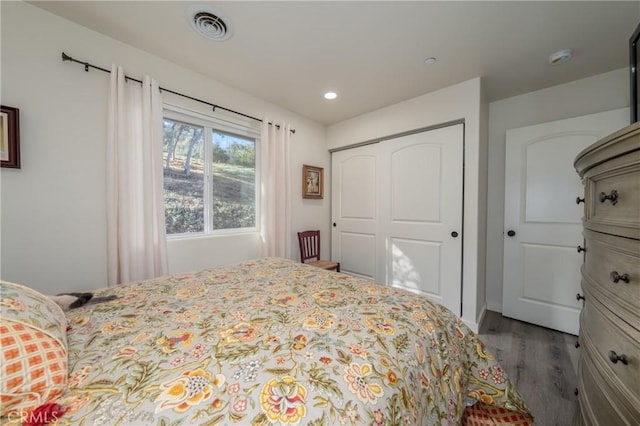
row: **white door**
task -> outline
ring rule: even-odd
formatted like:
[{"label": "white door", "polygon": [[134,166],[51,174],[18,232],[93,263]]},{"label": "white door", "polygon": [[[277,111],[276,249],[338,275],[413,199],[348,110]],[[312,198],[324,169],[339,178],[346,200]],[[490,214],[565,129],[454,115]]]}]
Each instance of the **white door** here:
[{"label": "white door", "polygon": [[580,268],[583,262],[583,254],[577,249],[583,246],[582,227],[583,204],[577,204],[576,197],[583,198],[583,188],[572,162],[578,153],[596,141],[628,124],[628,108],[613,111],[526,127],[507,131],[505,167],[505,228],[503,282],[503,315],[576,335],[579,328],[579,316],[582,304],[576,297],[581,291]]},{"label": "white door", "polygon": [[331,258],[341,263],[341,272],[347,273],[361,277],[376,280],[377,260],[376,249],[378,245],[377,229],[378,225],[377,200],[378,170],[377,159],[377,145],[369,145],[361,147],[340,151],[332,153],[332,211],[333,225]]},{"label": "white door", "polygon": [[462,233],[463,125],[460,124],[385,141],[380,144],[379,192],[381,200],[388,200],[380,205],[379,235],[384,238],[380,273],[386,284],[424,294],[461,316]]},{"label": "white door", "polygon": [[461,124],[386,140],[379,143],[332,153],[332,215],[334,223],[332,235],[332,259],[341,262],[341,271],[426,295],[460,315],[461,311],[462,237],[463,125]]}]

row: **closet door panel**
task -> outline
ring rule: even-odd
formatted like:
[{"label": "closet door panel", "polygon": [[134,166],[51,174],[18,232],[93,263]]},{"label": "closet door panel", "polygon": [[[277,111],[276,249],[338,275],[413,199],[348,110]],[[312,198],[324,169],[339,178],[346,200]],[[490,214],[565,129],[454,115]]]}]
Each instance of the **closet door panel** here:
[{"label": "closet door panel", "polygon": [[[442,183],[441,174],[442,147],[438,145],[414,144],[397,150],[391,153],[390,166],[390,176],[391,220],[397,223],[407,222],[412,223],[439,223],[441,215],[441,187]],[[422,196],[429,193],[428,197]]]},{"label": "closet door panel", "polygon": [[379,160],[379,189],[380,203],[379,235],[383,255],[380,264],[383,269],[380,273],[387,284],[423,294],[444,305],[457,314],[461,315],[462,207],[462,185],[463,125],[456,125],[386,140],[380,143]]},{"label": "closet door panel", "polygon": [[370,234],[350,232],[346,231],[338,234],[339,239],[338,243],[341,253],[341,271],[345,272],[365,278],[376,280],[375,275],[376,257],[375,253],[376,241],[376,234]]},{"label": "closet door panel", "polygon": [[391,256],[390,271],[391,286],[404,288],[412,291],[426,294],[439,299],[442,292],[441,286],[440,267],[442,260],[442,244],[419,240],[400,238],[389,238],[389,256]]},{"label": "closet door panel", "polygon": [[380,280],[376,275],[377,267],[378,247],[377,224],[378,219],[377,208],[377,149],[375,145],[371,145],[338,152],[332,154],[332,213],[333,221],[331,242],[332,246],[332,260],[341,262],[341,271],[353,275],[374,280]]},{"label": "closet door panel", "polygon": [[370,182],[375,182],[376,176],[376,157],[372,155],[362,155],[358,154],[353,156],[345,158],[339,165],[341,175],[339,192],[340,202],[340,217],[344,219],[368,220],[372,220],[376,218],[376,186]]}]

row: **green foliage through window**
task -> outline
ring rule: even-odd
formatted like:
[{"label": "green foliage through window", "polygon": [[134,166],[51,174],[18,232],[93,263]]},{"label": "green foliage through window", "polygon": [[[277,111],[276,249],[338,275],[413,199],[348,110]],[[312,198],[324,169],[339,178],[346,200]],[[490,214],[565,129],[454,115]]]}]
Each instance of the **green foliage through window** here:
[{"label": "green foliage through window", "polygon": [[165,217],[167,234],[204,233],[227,229],[256,228],[256,145],[255,140],[218,131],[211,127],[195,125],[164,118],[164,145],[163,150]]}]

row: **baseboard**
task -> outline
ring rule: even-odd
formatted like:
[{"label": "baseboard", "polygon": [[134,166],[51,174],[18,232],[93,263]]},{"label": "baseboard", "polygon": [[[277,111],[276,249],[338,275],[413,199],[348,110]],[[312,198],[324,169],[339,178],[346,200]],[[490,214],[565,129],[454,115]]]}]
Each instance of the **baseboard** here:
[{"label": "baseboard", "polygon": [[486,309],[492,311],[500,313],[502,313],[502,304],[500,303],[488,301],[487,304]]},{"label": "baseboard", "polygon": [[[480,330],[486,314],[487,310],[487,306],[485,303],[482,308],[478,319],[477,322],[478,326],[478,330]],[[476,333],[478,332],[477,330]]]},{"label": "baseboard", "polygon": [[474,333],[478,333],[483,320],[484,320],[485,315],[487,310],[486,304],[482,306],[482,308],[480,314],[476,320],[476,322],[469,321],[464,319],[462,319],[463,323],[469,327]]}]

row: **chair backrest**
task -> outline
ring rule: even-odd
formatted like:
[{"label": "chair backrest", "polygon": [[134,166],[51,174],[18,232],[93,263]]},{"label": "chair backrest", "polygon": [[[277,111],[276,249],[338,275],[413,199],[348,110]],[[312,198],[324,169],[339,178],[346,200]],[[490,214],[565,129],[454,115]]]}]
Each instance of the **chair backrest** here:
[{"label": "chair backrest", "polygon": [[320,260],[320,230],[312,230],[308,231],[298,232],[299,245],[300,245],[301,262],[304,263],[310,259]]}]

